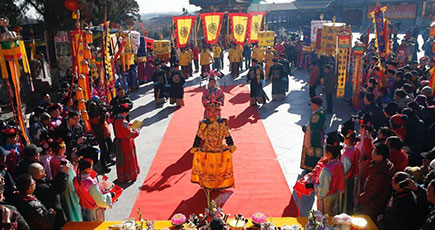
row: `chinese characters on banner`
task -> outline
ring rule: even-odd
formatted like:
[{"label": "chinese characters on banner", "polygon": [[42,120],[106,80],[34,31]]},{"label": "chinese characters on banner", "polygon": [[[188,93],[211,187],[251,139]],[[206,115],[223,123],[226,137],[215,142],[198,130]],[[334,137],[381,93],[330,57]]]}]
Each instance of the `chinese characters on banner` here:
[{"label": "chinese characters on banner", "polygon": [[323,26],[321,42],[321,46],[320,50],[316,50],[316,53],[320,55],[331,56],[335,56],[336,52],[336,50],[337,36],[340,31],[345,28],[345,23],[327,23],[323,25]]},{"label": "chinese characters on banner", "polygon": [[323,24],[327,23],[331,23],[331,21],[327,20],[312,20],[311,23],[311,44],[312,48],[320,49],[321,45],[321,36],[323,28]]},{"label": "chinese characters on banner", "polygon": [[354,55],[354,63],[353,68],[354,72],[352,76],[353,76],[353,89],[352,104],[354,109],[359,110],[360,110],[361,104],[360,94],[359,92],[361,84],[362,68],[362,57],[364,53],[364,48],[365,48],[363,43],[357,43],[355,46],[353,53]]},{"label": "chinese characters on banner", "polygon": [[342,98],[344,97],[345,89],[346,77],[348,70],[349,50],[351,43],[351,35],[346,32],[342,32],[338,37],[338,48],[337,46],[338,65],[337,94],[337,98]]},{"label": "chinese characters on banner", "polygon": [[385,24],[384,17],[384,12],[386,11],[386,7],[381,8],[380,6],[377,6],[375,10],[375,11],[372,12],[374,27],[375,36],[376,42],[375,42],[380,59],[381,60],[383,60],[386,54],[385,34],[384,27],[384,22]]}]

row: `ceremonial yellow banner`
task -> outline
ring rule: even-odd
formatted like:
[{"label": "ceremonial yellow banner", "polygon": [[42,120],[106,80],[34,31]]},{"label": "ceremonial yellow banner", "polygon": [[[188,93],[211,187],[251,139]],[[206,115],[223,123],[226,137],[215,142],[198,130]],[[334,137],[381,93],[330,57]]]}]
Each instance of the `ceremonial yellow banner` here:
[{"label": "ceremonial yellow banner", "polygon": [[207,44],[213,44],[217,42],[220,34],[222,18],[223,17],[223,13],[205,13],[200,15],[202,20],[203,20],[203,27],[206,40]]},{"label": "ceremonial yellow banner", "polygon": [[317,50],[317,54],[321,55],[330,56],[335,56],[336,52],[336,48],[337,36],[339,32],[345,28],[345,23],[325,23],[323,26],[321,44],[321,49]]},{"label": "ceremonial yellow banner", "polygon": [[275,32],[273,31],[261,31],[263,32],[259,32],[258,37],[258,45],[264,47],[269,46],[273,47],[274,45],[274,40]]},{"label": "ceremonial yellow banner", "polygon": [[349,51],[351,38],[350,35],[346,34],[347,35],[342,35],[338,37],[338,45],[337,49],[338,61],[338,69],[337,90],[337,98],[343,98],[345,93],[345,89],[346,79],[348,71]]},{"label": "ceremonial yellow banner", "polygon": [[177,43],[178,47],[185,47],[188,43],[193,25],[193,23],[196,17],[194,16],[181,16],[179,17],[174,17],[173,19],[175,24],[177,39]]},{"label": "ceremonial yellow banner", "polygon": [[167,60],[169,59],[170,53],[170,44],[169,40],[155,40],[153,44],[153,51],[156,56],[162,59]]},{"label": "ceremonial yellow banner", "polygon": [[261,31],[261,27],[263,19],[265,12],[252,12],[254,13],[250,13],[251,17],[250,36],[250,42],[253,43],[258,42],[259,32]]},{"label": "ceremonial yellow banner", "polygon": [[246,39],[249,32],[249,25],[250,15],[246,14],[238,13],[230,13],[229,16],[231,20],[232,24],[231,25],[232,31],[234,38],[234,42],[237,44],[241,44],[242,46],[245,42],[245,38]]}]

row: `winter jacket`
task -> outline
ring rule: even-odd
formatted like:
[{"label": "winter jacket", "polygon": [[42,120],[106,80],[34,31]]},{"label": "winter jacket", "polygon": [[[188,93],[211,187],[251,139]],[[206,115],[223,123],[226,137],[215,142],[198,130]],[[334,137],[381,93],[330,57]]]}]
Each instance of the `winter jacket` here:
[{"label": "winter jacket", "polygon": [[416,197],[412,191],[407,190],[399,193],[394,192],[387,206],[383,220],[380,226],[384,226],[386,230],[402,230],[417,229],[418,224],[417,211],[417,204]]},{"label": "winter jacket", "polygon": [[55,218],[55,214],[47,209],[36,197],[32,195],[22,194],[17,194],[16,201],[16,206],[18,210],[27,222],[32,230],[39,230],[43,229],[45,230],[49,230],[53,229],[53,225]]},{"label": "winter jacket", "polygon": [[392,189],[391,185],[391,181],[395,171],[393,164],[389,160],[384,160],[377,163],[373,162],[369,167],[369,174],[366,180],[365,186],[363,192],[359,196],[359,200],[362,204],[366,213],[371,216],[377,216],[383,213],[388,203]]},{"label": "winter jacket", "polygon": [[[23,217],[18,211],[17,208],[11,205],[3,204],[5,203],[0,202],[0,216],[1,216],[5,215],[2,212],[3,207],[4,207],[10,210],[9,211],[13,213],[12,216],[15,216],[16,220],[17,228],[17,230],[29,230],[30,228],[26,221]],[[0,223],[0,229],[9,229],[2,223]]]},{"label": "winter jacket", "polygon": [[66,218],[61,202],[60,194],[64,192],[66,189],[68,178],[68,174],[62,172],[58,172],[55,176],[51,182],[49,182],[45,179],[41,180],[36,180],[36,188],[34,194],[41,202],[46,208],[53,208],[56,212],[56,216],[54,224],[55,229],[60,229],[66,222]]},{"label": "winter jacket", "polygon": [[399,150],[391,151],[389,155],[388,160],[393,164],[396,171],[403,171],[408,165],[409,167],[409,162],[407,153],[402,149]]}]

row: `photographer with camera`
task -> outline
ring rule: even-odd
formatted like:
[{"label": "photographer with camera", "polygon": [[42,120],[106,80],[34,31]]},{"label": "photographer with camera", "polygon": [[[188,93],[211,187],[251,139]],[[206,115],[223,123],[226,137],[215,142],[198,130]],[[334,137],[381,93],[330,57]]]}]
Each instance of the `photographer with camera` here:
[{"label": "photographer with camera", "polygon": [[54,137],[63,139],[66,145],[67,151],[67,158],[74,162],[81,156],[97,161],[98,159],[98,151],[100,151],[92,146],[95,145],[92,136],[85,136],[83,128],[80,122],[80,116],[78,112],[72,110],[65,119],[63,119],[62,123],[54,132]]},{"label": "photographer with camera", "polygon": [[392,179],[391,183],[393,188],[393,192],[385,212],[385,215],[380,217],[380,222],[382,227],[385,227],[381,229],[394,230],[417,229],[418,221],[418,213],[416,196],[413,191],[409,188],[410,182],[412,184],[411,177],[408,173],[404,172],[397,172]]},{"label": "photographer with camera", "polygon": [[89,113],[91,127],[96,140],[99,146],[100,152],[100,164],[102,173],[108,173],[111,171],[108,167],[108,164],[112,164],[116,163],[111,159],[111,154],[113,151],[113,143],[111,137],[111,133],[108,122],[107,123],[108,117],[108,111],[107,113],[108,108],[103,101],[99,100],[90,100],[87,104],[87,109]]},{"label": "photographer with camera", "polygon": [[70,111],[68,115],[62,122],[60,126],[54,130],[54,136],[57,138],[62,138],[65,142],[67,149],[67,154],[70,159],[72,154],[77,151],[78,145],[84,144],[84,132],[82,127],[79,123],[80,119],[80,114],[76,111]]}]

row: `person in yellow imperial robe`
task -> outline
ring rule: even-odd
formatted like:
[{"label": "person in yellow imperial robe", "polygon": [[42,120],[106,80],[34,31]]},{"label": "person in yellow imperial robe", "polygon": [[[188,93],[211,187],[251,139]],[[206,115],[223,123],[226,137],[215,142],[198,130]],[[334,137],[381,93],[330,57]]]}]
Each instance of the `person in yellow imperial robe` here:
[{"label": "person in yellow imperial robe", "polygon": [[[210,206],[210,191],[213,190],[224,189],[234,187],[234,178],[232,158],[232,154],[236,149],[230,131],[227,119],[218,117],[221,109],[221,104],[216,101],[209,101],[206,105],[207,119],[200,121],[198,129],[191,152],[194,154],[192,168],[191,181],[200,185],[206,192],[208,206]],[[225,139],[226,144],[222,143]]]}]

